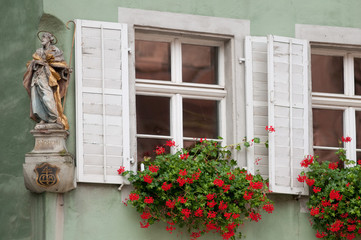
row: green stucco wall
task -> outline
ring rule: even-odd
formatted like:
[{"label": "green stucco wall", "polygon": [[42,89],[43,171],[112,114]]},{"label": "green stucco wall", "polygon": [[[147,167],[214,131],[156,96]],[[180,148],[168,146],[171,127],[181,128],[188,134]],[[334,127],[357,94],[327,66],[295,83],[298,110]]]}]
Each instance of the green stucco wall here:
[{"label": "green stucco wall", "polygon": [[[251,35],[264,35],[271,34],[294,37],[295,24],[310,24],[361,28],[361,0],[341,0],[272,0],[157,0],[40,0],[4,0],[0,9],[1,18],[0,25],[1,32],[0,41],[3,50],[0,56],[0,90],[0,129],[2,137],[0,141],[0,204],[3,208],[0,212],[0,239],[55,239],[55,212],[56,194],[35,195],[26,191],[23,184],[22,169],[24,154],[33,148],[33,140],[29,132],[34,125],[28,118],[29,106],[29,99],[22,85],[22,77],[25,71],[25,65],[39,44],[36,35],[38,30],[48,30],[55,33],[59,41],[58,46],[64,50],[65,59],[69,59],[72,33],[65,28],[65,23],[72,18],[116,22],[118,17],[117,7],[135,8],[230,18],[247,19],[251,21]],[[117,190],[118,186],[108,185],[79,184],[77,189],[64,195],[64,240],[77,240],[120,239],[135,240],[188,239],[187,235],[168,234],[160,223],[148,229],[139,229],[140,216],[130,207],[125,207],[121,202],[121,194]],[[308,221],[308,214],[300,213],[300,203],[291,196],[273,195],[276,209],[272,215],[265,214],[260,223],[247,223],[242,228],[248,240],[290,240],[311,240],[315,238]],[[70,123],[70,136],[68,142],[68,148],[71,153],[75,154],[75,113],[74,78],[72,77],[65,111]],[[202,239],[218,239],[208,235]]]},{"label": "green stucco wall", "polygon": [[25,189],[22,171],[22,165],[24,162],[24,155],[31,150],[34,143],[33,139],[29,132],[33,125],[29,118],[29,99],[25,90],[22,86],[22,81],[26,66],[27,61],[29,61],[36,45],[37,38],[36,36],[39,20],[43,12],[42,1],[38,0],[25,1],[21,0],[11,0],[9,1],[1,1],[0,14],[1,18],[0,25],[0,44],[1,48],[0,61],[0,131],[1,135],[0,146],[0,204],[1,208],[0,213],[0,239],[9,240],[17,240],[34,239],[34,235],[37,230],[33,223],[32,204],[37,201],[36,197]]}]

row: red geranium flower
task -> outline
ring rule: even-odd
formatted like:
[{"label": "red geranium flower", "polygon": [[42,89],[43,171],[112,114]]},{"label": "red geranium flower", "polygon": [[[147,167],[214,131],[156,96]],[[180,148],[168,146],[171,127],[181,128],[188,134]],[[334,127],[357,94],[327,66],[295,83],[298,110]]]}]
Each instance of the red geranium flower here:
[{"label": "red geranium flower", "polygon": [[261,214],[257,213],[250,212],[250,217],[253,221],[258,222],[260,219],[261,221]]},{"label": "red geranium flower", "polygon": [[169,190],[172,186],[172,183],[167,184],[165,181],[162,186],[162,189],[165,191]]},{"label": "red geranium flower", "polygon": [[187,170],[185,168],[184,170],[180,170],[179,173],[179,175],[184,176],[188,175],[187,174]]},{"label": "red geranium flower", "polygon": [[247,174],[246,176],[246,180],[247,180],[251,181],[253,178],[252,174]]},{"label": "red geranium flower", "polygon": [[166,201],[166,206],[169,208],[173,209],[175,206],[175,200],[172,200],[168,199],[170,200]]},{"label": "red geranium flower", "polygon": [[139,199],[139,195],[135,193],[131,193],[129,196],[130,201],[134,201]]},{"label": "red geranium flower", "polygon": [[342,137],[342,142],[351,142],[352,138],[350,137]]},{"label": "red geranium flower", "polygon": [[183,159],[188,159],[189,155],[189,153],[185,153],[180,155],[180,159],[185,160]]},{"label": "red geranium flower", "polygon": [[217,214],[217,213],[213,211],[209,211],[208,214],[207,218],[215,218]]},{"label": "red geranium flower", "polygon": [[152,215],[148,212],[144,212],[142,213],[144,214],[140,215],[143,220],[149,219],[151,216]]},{"label": "red geranium flower", "polygon": [[219,204],[219,208],[218,206],[219,210],[223,210],[227,209],[228,206],[227,203],[223,203],[223,199]]},{"label": "red geranium flower", "polygon": [[212,208],[217,204],[213,199],[211,202],[207,202],[207,205],[211,208]]},{"label": "red geranium flower", "polygon": [[243,198],[246,200],[250,200],[252,197],[254,193],[253,192],[249,192],[245,191]]},{"label": "red geranium flower", "polygon": [[202,217],[203,215],[203,210],[200,208],[199,208],[195,211],[194,215],[197,217]]},{"label": "red geranium flower", "polygon": [[121,166],[120,167],[117,171],[119,175],[123,173],[125,171],[125,167]]},{"label": "red geranium flower", "polygon": [[146,182],[150,184],[151,182],[152,184],[153,178],[151,178],[148,174],[145,176],[143,176],[144,182]]},{"label": "red geranium flower", "polygon": [[314,185],[313,190],[314,191],[312,192],[317,193],[321,191],[321,188],[319,187],[315,187]]},{"label": "red geranium flower", "polygon": [[265,204],[263,207],[264,210],[268,213],[272,213],[274,209],[274,205],[272,204]]},{"label": "red geranium flower", "polygon": [[307,185],[312,186],[315,182],[315,180],[313,179],[306,178],[306,181]]},{"label": "red geranium flower", "polygon": [[273,126],[266,126],[265,129],[266,130],[270,132],[275,132],[275,130]]},{"label": "red geranium flower", "polygon": [[145,197],[144,203],[150,204],[154,202],[154,201],[153,197]]},{"label": "red geranium flower", "polygon": [[166,146],[172,147],[175,146],[175,141],[170,140],[166,142]]},{"label": "red geranium flower", "polygon": [[223,185],[222,187],[224,191],[225,192],[229,191],[231,185]]},{"label": "red geranium flower", "polygon": [[154,173],[155,173],[159,170],[159,166],[154,165],[150,165],[149,168],[149,170]]},{"label": "red geranium flower", "polygon": [[157,146],[155,151],[157,155],[161,155],[161,154],[165,153],[165,148],[161,146]]},{"label": "red geranium flower", "polygon": [[215,195],[215,193],[211,194],[209,194],[206,196],[207,200],[211,200],[214,199]]},{"label": "red geranium flower", "polygon": [[338,168],[338,162],[334,162],[336,163],[330,163],[328,167],[329,169],[333,170]]},{"label": "red geranium flower", "polygon": [[301,166],[306,168],[313,163],[313,158],[315,158],[311,155],[308,155],[306,158],[305,157],[301,163]]},{"label": "red geranium flower", "polygon": [[215,179],[213,183],[215,183],[213,184],[219,187],[223,187],[222,186],[224,183],[224,181],[220,179]]}]

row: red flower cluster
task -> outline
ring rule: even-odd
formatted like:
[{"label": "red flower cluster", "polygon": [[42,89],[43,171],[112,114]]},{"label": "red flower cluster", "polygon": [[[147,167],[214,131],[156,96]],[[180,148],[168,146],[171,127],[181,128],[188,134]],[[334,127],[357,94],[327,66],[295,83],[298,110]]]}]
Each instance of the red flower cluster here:
[{"label": "red flower cluster", "polygon": [[243,198],[246,200],[250,200],[252,197],[254,193],[253,192],[249,192],[245,191]]},{"label": "red flower cluster", "polygon": [[219,204],[219,208],[218,206],[219,210],[222,210],[220,211],[227,209],[228,206],[227,203],[223,203],[223,199]]},{"label": "red flower cluster", "polygon": [[235,175],[230,172],[226,174],[229,176],[229,180],[234,180],[235,179]]},{"label": "red flower cluster", "polygon": [[305,175],[298,175],[298,178],[297,178],[299,182],[305,182],[306,180],[307,185],[312,186],[315,182],[315,180],[313,179],[307,178],[307,176]]},{"label": "red flower cluster", "polygon": [[313,192],[316,193],[321,192],[321,188],[319,187],[315,187],[314,185],[313,190]]},{"label": "red flower cluster", "polygon": [[159,166],[154,165],[150,165],[149,168],[149,170],[154,173],[155,173],[159,170]]},{"label": "red flower cluster", "polygon": [[213,199],[214,199],[215,195],[215,193],[211,194],[207,194],[206,197],[208,201],[209,199],[209,201]]},{"label": "red flower cluster", "polygon": [[197,217],[202,217],[203,215],[203,210],[200,208],[199,208],[195,211],[194,215]]},{"label": "red flower cluster", "polygon": [[253,221],[258,222],[260,219],[261,221],[261,214],[257,213],[250,212],[250,217]]},{"label": "red flower cluster", "polygon": [[320,213],[320,209],[317,207],[314,208],[313,206],[310,210],[310,214],[313,216],[314,216]]},{"label": "red flower cluster", "polygon": [[166,146],[171,147],[175,146],[175,141],[169,140],[170,141],[166,141]]},{"label": "red flower cluster", "polygon": [[271,132],[275,132],[275,130],[273,126],[267,126],[266,125],[265,130]]},{"label": "red flower cluster", "polygon": [[250,181],[253,180],[253,175],[251,174],[247,174],[246,176],[246,180]]},{"label": "red flower cluster", "polygon": [[148,222],[145,224],[144,225],[141,221],[140,224],[141,228],[148,228],[149,226],[149,222]]},{"label": "red flower cluster", "polygon": [[144,203],[150,204],[154,202],[154,201],[153,197],[145,197]]},{"label": "red flower cluster", "polygon": [[215,185],[219,187],[223,187],[222,186],[224,183],[224,181],[220,179],[215,179],[213,183]]},{"label": "red flower cluster", "polygon": [[185,168],[184,170],[180,170],[179,173],[179,175],[184,176],[188,175],[187,174],[187,170]]},{"label": "red flower cluster", "polygon": [[184,216],[183,218],[184,220],[188,218],[189,218],[191,214],[191,210],[190,210],[186,208],[184,208],[184,210],[183,208],[181,212]]},{"label": "red flower cluster", "polygon": [[145,176],[143,176],[144,182],[146,182],[150,184],[152,183],[153,179],[154,178],[151,178],[148,174]]},{"label": "red flower cluster", "polygon": [[224,192],[228,192],[230,188],[231,185],[223,185],[222,187]]},{"label": "red flower cluster", "polygon": [[313,161],[314,157],[311,155],[309,155],[305,157],[301,162],[301,166],[306,168],[313,163]]},{"label": "red flower cluster", "polygon": [[187,199],[182,196],[179,196],[178,198],[178,202],[182,202],[180,203],[185,204],[187,201]]},{"label": "red flower cluster", "polygon": [[250,187],[254,189],[262,189],[263,187],[263,182],[252,182],[251,180],[250,185]]},{"label": "red flower cluster", "polygon": [[350,137],[342,137],[342,142],[351,142],[352,138]]},{"label": "red flower cluster", "polygon": [[329,196],[330,196],[331,201],[332,200],[337,199],[335,200],[341,201],[343,196],[338,193],[341,191],[337,191],[333,189],[332,189]]},{"label": "red flower cluster", "polygon": [[148,212],[144,212],[142,213],[144,214],[140,215],[143,220],[149,219],[151,216],[152,215]]},{"label": "red flower cluster", "polygon": [[318,232],[320,231],[317,231],[316,236],[318,238],[322,238],[326,236],[328,235],[324,232],[320,233]]},{"label": "red flower cluster", "polygon": [[165,148],[161,146],[157,146],[155,151],[157,155],[160,155],[165,153]]},{"label": "red flower cluster", "polygon": [[130,201],[135,201],[139,199],[139,195],[135,193],[131,193],[129,196]]},{"label": "red flower cluster", "polygon": [[272,204],[265,204],[263,207],[264,210],[268,213],[272,213],[274,210],[274,205]]},{"label": "red flower cluster", "polygon": [[180,159],[185,160],[183,159],[188,159],[189,155],[189,153],[185,153],[180,155]]},{"label": "red flower cluster", "polygon": [[331,225],[331,227],[327,229],[333,232],[336,232],[340,230],[343,225],[343,222],[341,220],[337,220]]},{"label": "red flower cluster", "polygon": [[209,211],[208,214],[207,218],[215,218],[217,214],[217,213],[213,211]]},{"label": "red flower cluster", "polygon": [[336,163],[329,163],[329,164],[328,168],[333,170],[338,168],[338,162],[334,162]]},{"label": "red flower cluster", "polygon": [[172,183],[167,184],[165,181],[162,186],[162,188],[164,191],[168,191],[172,186]]},{"label": "red flower cluster", "polygon": [[170,199],[166,201],[166,206],[169,208],[173,209],[175,206],[176,201],[174,200],[170,200]]},{"label": "red flower cluster", "polygon": [[125,171],[125,167],[121,166],[120,167],[117,171],[119,175],[123,173]]}]

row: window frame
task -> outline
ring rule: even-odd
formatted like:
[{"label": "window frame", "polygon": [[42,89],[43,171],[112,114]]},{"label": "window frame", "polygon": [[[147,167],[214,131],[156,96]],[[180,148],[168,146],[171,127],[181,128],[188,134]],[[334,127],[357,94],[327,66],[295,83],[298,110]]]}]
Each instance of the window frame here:
[{"label": "window frame", "polygon": [[[165,35],[148,31],[141,31],[139,34],[136,29],[135,40],[141,40],[159,42],[169,42],[171,51],[171,81],[143,79],[135,78],[136,95],[166,97],[170,97],[170,136],[147,134],[141,134],[137,133],[137,138],[145,138],[171,140],[175,141],[181,149],[183,146],[183,141],[191,141],[195,138],[184,136],[183,121],[183,99],[213,100],[218,101],[217,119],[218,131],[218,135],[226,139],[226,132],[225,119],[226,115],[225,111],[227,90],[225,90],[224,75],[224,41],[204,39],[200,36],[196,36],[190,35],[188,38],[183,35],[179,36],[178,34],[172,35],[171,33]],[[217,76],[218,84],[206,84],[182,82],[182,43],[198,45],[214,47],[218,48],[217,64],[218,68]],[[226,141],[222,141],[222,144],[227,145]],[[214,140],[219,141],[215,138]]]},{"label": "window frame", "polygon": [[[138,9],[118,8],[118,21],[124,23],[128,24],[128,31],[130,52],[129,59],[129,73],[131,85],[130,88],[130,108],[131,122],[135,122],[136,118],[135,99],[136,92],[141,91],[144,86],[142,81],[138,81],[136,88],[135,84],[135,65],[134,52],[136,32],[147,31],[152,31],[156,34],[168,34],[194,36],[206,39],[224,41],[225,43],[224,50],[226,57],[224,60],[224,85],[228,94],[225,99],[228,104],[223,104],[221,115],[227,113],[226,122],[221,124],[227,125],[225,142],[232,143],[239,141],[246,135],[245,126],[245,96],[236,93],[244,92],[245,85],[244,82],[244,66],[238,61],[244,57],[244,37],[250,33],[250,24],[249,20],[232,19],[185,14],[144,10]],[[131,134],[131,155],[136,159],[137,153],[137,138],[136,129],[135,125],[130,128]],[[238,152],[236,158],[241,166],[246,166],[245,152]],[[220,92],[222,89],[214,88],[214,92]],[[136,170],[136,164],[133,164],[131,169]]]},{"label": "window frame", "polygon": [[[326,93],[312,92],[312,108],[323,109],[327,109],[344,110],[343,115],[343,132],[344,136],[349,136],[354,140],[349,143],[344,143],[343,147],[346,151],[346,157],[349,159],[356,160],[357,152],[361,152],[361,149],[356,149],[356,131],[355,112],[361,110],[361,96],[354,95],[354,65],[353,58],[361,56],[361,29],[353,28],[336,27],[311,25],[296,24],[295,30],[297,38],[301,38],[309,40],[311,43],[311,54],[315,53],[322,55],[343,56],[344,76],[344,94]],[[333,147],[313,146],[313,148],[331,150],[337,149],[337,147]]]}]

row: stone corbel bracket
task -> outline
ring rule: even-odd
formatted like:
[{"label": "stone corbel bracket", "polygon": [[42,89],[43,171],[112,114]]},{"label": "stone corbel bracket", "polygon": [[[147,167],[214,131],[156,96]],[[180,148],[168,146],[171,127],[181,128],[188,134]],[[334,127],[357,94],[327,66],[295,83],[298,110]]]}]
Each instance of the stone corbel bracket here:
[{"label": "stone corbel bracket", "polygon": [[35,145],[33,150],[25,155],[25,162],[23,165],[24,180],[26,188],[31,191],[37,193],[47,192],[64,193],[76,188],[75,167],[74,160],[71,154],[67,151],[66,144],[66,140],[69,134],[68,131],[64,130],[61,125],[57,124],[48,123],[46,124],[37,124],[31,132],[35,139]]}]

